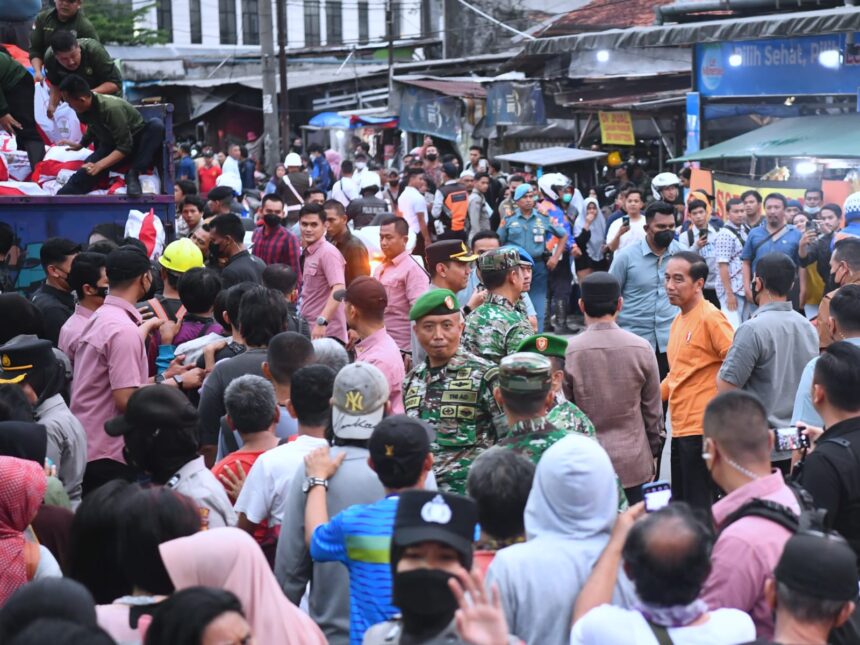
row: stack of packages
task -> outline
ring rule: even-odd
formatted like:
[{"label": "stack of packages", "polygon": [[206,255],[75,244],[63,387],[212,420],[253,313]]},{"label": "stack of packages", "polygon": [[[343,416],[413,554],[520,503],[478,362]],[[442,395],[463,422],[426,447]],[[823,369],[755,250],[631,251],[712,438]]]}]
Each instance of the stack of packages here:
[{"label": "stack of packages", "polygon": [[[55,195],[75,172],[83,166],[87,157],[92,153],[92,149],[70,150],[65,146],[55,145],[61,141],[80,142],[83,135],[82,127],[76,113],[64,102],[57,107],[53,119],[47,118],[48,90],[43,84],[37,84],[34,102],[35,120],[47,148],[45,158],[31,170],[26,151],[18,150],[14,135],[0,130],[0,196],[42,196]],[[124,174],[127,168],[123,163],[115,168],[108,175],[90,195],[122,195],[126,192]],[[149,174],[140,176],[143,194],[160,194],[161,182],[156,170]]]}]

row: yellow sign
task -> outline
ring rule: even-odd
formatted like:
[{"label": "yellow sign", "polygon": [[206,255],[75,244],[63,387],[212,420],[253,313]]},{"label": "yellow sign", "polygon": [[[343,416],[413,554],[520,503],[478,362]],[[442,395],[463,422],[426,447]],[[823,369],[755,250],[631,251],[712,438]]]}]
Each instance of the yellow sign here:
[{"label": "yellow sign", "polygon": [[805,193],[805,187],[790,186],[780,182],[771,182],[752,180],[747,180],[739,178],[730,182],[722,179],[720,175],[714,174],[713,185],[715,198],[713,208],[723,220],[726,216],[725,203],[732,198],[738,198],[746,191],[752,189],[756,190],[764,197],[773,192],[780,193],[790,200],[794,199],[802,201]]},{"label": "yellow sign", "polygon": [[624,111],[617,112],[598,112],[602,143],[605,145],[622,145],[631,146],[635,144],[632,118],[630,112]]}]

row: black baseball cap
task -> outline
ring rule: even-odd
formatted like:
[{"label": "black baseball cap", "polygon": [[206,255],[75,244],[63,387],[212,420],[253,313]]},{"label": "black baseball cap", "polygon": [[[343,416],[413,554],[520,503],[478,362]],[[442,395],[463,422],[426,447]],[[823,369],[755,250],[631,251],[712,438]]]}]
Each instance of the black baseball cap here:
[{"label": "black baseball cap", "polygon": [[221,201],[225,199],[234,197],[235,195],[233,188],[225,185],[217,186],[211,189],[207,195],[207,199],[213,201]]},{"label": "black baseball cap", "polygon": [[105,431],[109,436],[117,437],[134,433],[149,433],[155,436],[163,430],[174,430],[196,425],[199,417],[196,409],[181,391],[175,388],[163,385],[154,385],[138,388],[129,399],[125,413],[107,421],[104,426]]},{"label": "black baseball cap", "polygon": [[106,257],[106,274],[110,282],[118,283],[137,278],[151,270],[152,266],[146,254],[137,247],[130,245],[125,245],[112,250]]},{"label": "black baseball cap", "polygon": [[420,472],[421,465],[430,451],[430,444],[436,433],[427,423],[404,414],[389,416],[379,422],[370,437],[368,447],[375,471],[384,479],[391,477],[397,477],[403,473]]},{"label": "black baseball cap", "polygon": [[858,596],[857,561],[855,552],[842,537],[835,534],[825,535],[820,533],[802,532],[794,535],[786,543],[781,557],[774,571],[774,578],[780,583],[800,593],[822,599],[847,602],[855,600]]},{"label": "black baseball cap", "polygon": [[471,568],[473,545],[477,538],[477,504],[470,498],[449,493],[420,490],[411,490],[400,493],[392,538],[392,546],[400,548],[423,542],[431,541],[440,542],[453,548],[460,553],[467,569]]}]

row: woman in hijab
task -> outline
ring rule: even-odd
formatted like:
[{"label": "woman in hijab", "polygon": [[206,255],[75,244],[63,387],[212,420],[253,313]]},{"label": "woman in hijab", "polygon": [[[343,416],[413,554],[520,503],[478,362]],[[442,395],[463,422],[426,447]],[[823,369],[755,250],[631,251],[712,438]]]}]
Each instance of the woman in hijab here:
[{"label": "woman in hijab", "polygon": [[34,622],[43,618],[55,618],[90,627],[96,627],[96,612],[93,598],[87,589],[76,581],[65,578],[46,578],[25,584],[12,594],[0,611],[0,642],[6,643]]},{"label": "woman in hijab", "polygon": [[0,605],[4,604],[9,597],[29,580],[62,575],[55,559],[47,549],[27,540],[24,534],[42,504],[47,485],[45,472],[40,465],[32,461],[0,455]]},{"label": "woman in hijab", "polygon": [[204,587],[192,587],[176,593],[161,605],[155,615],[146,635],[145,645],[202,645],[206,643],[220,642],[241,643],[245,645],[253,645],[259,641],[254,640],[251,628],[246,620],[240,602],[233,593],[224,590]]},{"label": "woman in hijab", "polygon": [[239,599],[258,642],[262,644],[297,645],[325,645],[326,639],[313,621],[285,597],[258,545],[248,533],[231,527],[213,529],[164,543],[159,548],[166,570],[177,590],[200,585],[225,589],[235,594]]}]

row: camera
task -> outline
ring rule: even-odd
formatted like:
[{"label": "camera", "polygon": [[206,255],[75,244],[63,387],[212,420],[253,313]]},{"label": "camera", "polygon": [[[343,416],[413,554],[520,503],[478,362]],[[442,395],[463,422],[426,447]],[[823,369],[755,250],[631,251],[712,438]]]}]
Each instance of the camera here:
[{"label": "camera", "polygon": [[643,494],[646,512],[654,512],[668,505],[672,498],[671,485],[665,481],[657,481],[655,482],[643,484],[641,489]]},{"label": "camera", "polygon": [[774,430],[775,436],[775,450],[780,451],[789,451],[801,449],[808,449],[810,445],[809,439],[806,435],[802,433],[801,428],[795,427],[787,427],[785,428],[779,428]]}]

